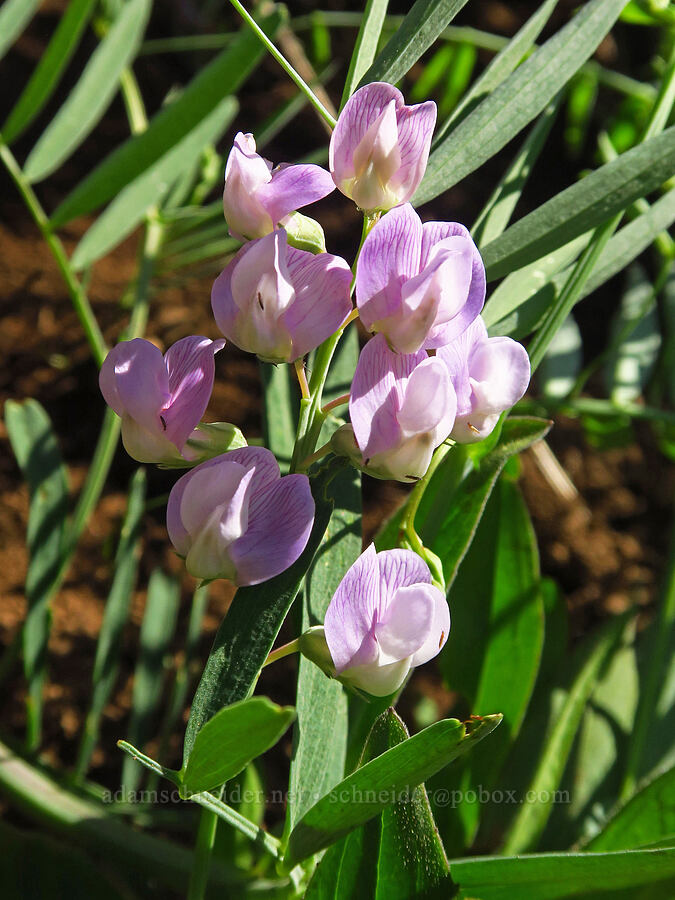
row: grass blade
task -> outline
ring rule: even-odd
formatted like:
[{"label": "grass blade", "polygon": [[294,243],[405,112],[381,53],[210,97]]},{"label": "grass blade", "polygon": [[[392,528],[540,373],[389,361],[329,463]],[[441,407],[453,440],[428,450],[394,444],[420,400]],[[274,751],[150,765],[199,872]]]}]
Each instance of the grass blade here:
[{"label": "grass blade", "polygon": [[460,9],[464,6],[467,0],[417,0],[401,25],[359,81],[358,87],[377,81],[384,81],[394,84],[403,77],[438,37]]},{"label": "grass blade", "polygon": [[132,594],[136,581],[140,549],[140,531],[142,515],[144,510],[146,477],[144,468],[139,468],[132,478],[129,490],[126,514],[122,528],[114,565],[114,577],[106,605],[98,639],[92,677],[92,696],[89,710],[86,717],[75,769],[77,779],[86,776],[92,754],[98,740],[100,721],[104,707],[110,697],[117,675],[122,631],[127,621]]},{"label": "grass blade", "polygon": [[627,0],[591,0],[569,23],[543,45],[510,76],[489,94],[432,152],[425,176],[413,199],[417,206],[432,199],[458,182],[493,156],[539,114],[594,51],[617,19]]},{"label": "grass blade", "polygon": [[2,58],[14,41],[21,33],[30,20],[42,0],[6,0],[0,11],[0,58]]},{"label": "grass blade", "polygon": [[[227,85],[227,93],[233,96],[260,61],[263,51],[255,35],[244,28],[231,45],[202,70],[190,83],[177,100],[161,110],[151,121],[146,131],[130,139],[114,151],[68,195],[52,216],[52,227],[57,227],[78,216],[92,211],[116,195],[127,185],[160,159],[223,100],[223,86]],[[262,20],[262,26],[268,33],[274,33],[281,19],[281,14],[277,10]]]},{"label": "grass blade", "polygon": [[346,79],[340,105],[340,110],[355,90],[365,73],[371,65],[375,57],[388,6],[388,0],[368,0],[361,22],[357,36]]},{"label": "grass blade", "polygon": [[5,406],[5,422],[11,445],[20,468],[28,484],[31,498],[27,534],[29,565],[26,581],[27,613],[22,632],[24,672],[28,684],[27,707],[27,747],[33,751],[40,743],[44,683],[46,678],[47,646],[51,624],[50,598],[52,585],[59,572],[64,546],[68,500],[67,475],[48,415],[36,400],[28,400],[21,404],[8,400]]},{"label": "grass blade", "polygon": [[121,72],[133,59],[142,39],[151,9],[151,0],[130,0],[122,8],[114,23],[92,55],[75,87],[50,124],[43,133],[26,160],[23,173],[30,182],[35,183],[45,178],[54,171],[72,154],[88,135],[105,112],[117,91]]},{"label": "grass blade", "polygon": [[[164,661],[175,627],[181,588],[177,581],[157,568],[152,574],[148,586],[146,606],[140,633],[140,652],[134,676],[131,716],[128,727],[128,734],[133,744],[144,745],[151,731],[152,719],[161,698],[163,685]],[[125,758],[122,774],[122,787],[124,793],[135,791],[138,785],[140,772],[131,758]]]},{"label": "grass blade", "polygon": [[83,31],[88,23],[94,4],[94,0],[71,0],[49,44],[31,78],[14,107],[2,130],[3,137],[6,143],[11,144],[31,123],[43,108],[57,86],[61,76],[73,55]]}]

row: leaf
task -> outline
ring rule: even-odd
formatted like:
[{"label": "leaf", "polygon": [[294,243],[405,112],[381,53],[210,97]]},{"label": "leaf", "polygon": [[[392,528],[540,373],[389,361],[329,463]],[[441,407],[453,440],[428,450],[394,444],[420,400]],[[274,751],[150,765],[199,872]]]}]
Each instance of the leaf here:
[{"label": "leaf", "polygon": [[283,573],[259,585],[239,588],[230,608],[219,628],[193,701],[185,737],[183,765],[186,765],[198,731],[220,709],[246,697],[251,693],[283,622],[300,588],[301,583],[328,526],[334,503],[334,490],[330,481],[344,464],[337,460],[332,464],[321,467],[311,480],[312,490],[316,505],[314,526],[305,549],[297,561]]},{"label": "leaf", "polygon": [[195,793],[214,789],[224,784],[244,769],[247,764],[278,742],[295,717],[295,710],[291,707],[280,707],[264,697],[253,697],[233,704],[221,710],[204,725],[197,735],[187,764],[181,772],[183,794]]},{"label": "leaf", "polygon": [[[481,746],[458,766],[438,775],[434,786],[449,790],[489,790],[499,783],[504,760],[519,731],[528,706],[538,672],[544,639],[544,614],[539,582],[539,562],[533,527],[517,485],[502,478],[491,495],[473,541],[460,567],[448,597],[452,619],[451,637],[439,658],[440,667],[449,689],[462,693],[473,714],[481,715],[492,709],[499,709],[505,717],[502,726],[489,744]],[[443,831],[448,851],[452,856],[471,844],[477,830],[481,804],[462,803],[457,809],[446,808],[437,814],[448,822]]]},{"label": "leaf", "polygon": [[[225,85],[229,95],[234,95],[261,59],[263,51],[256,36],[247,29],[242,29],[230,46],[207,65],[187,86],[178,99],[156,114],[144,132],[131,138],[113,152],[64,199],[51,218],[52,226],[57,228],[76,217],[92,211],[116,195],[127,185],[160,159],[222,101]],[[273,34],[281,20],[281,13],[277,10],[261,20],[261,27],[269,34]]]},{"label": "leaf", "polygon": [[652,192],[671,176],[675,166],[675,126],[637,146],[591,173],[580,181],[566,189],[514,224],[484,249],[483,256],[489,280],[494,280],[536,260],[605,222],[628,207],[636,200]]},{"label": "leaf", "polygon": [[0,11],[0,58],[2,58],[14,41],[21,33],[32,17],[40,4],[40,0],[6,0]]},{"label": "leaf", "polygon": [[641,785],[639,790],[613,813],[600,832],[585,845],[583,849],[595,852],[626,850],[654,843],[675,834],[675,768],[669,768]]},{"label": "leaf", "polygon": [[582,658],[581,665],[554,720],[541,756],[531,780],[529,791],[534,800],[520,806],[506,836],[504,847],[504,854],[525,852],[536,845],[550,815],[555,791],[559,787],[568,758],[586,706],[598,677],[615,649],[625,625],[625,617],[617,617],[609,622]]},{"label": "leaf", "polygon": [[388,6],[388,0],[368,0],[361,21],[344,86],[340,107],[343,107],[356,88],[364,74],[371,65],[375,57]]},{"label": "leaf", "polygon": [[49,44],[25,89],[16,103],[2,129],[3,140],[9,145],[27,128],[40,112],[58,85],[61,76],[76,49],[82,34],[89,20],[94,4],[94,0],[71,0],[67,7]]},{"label": "leaf", "polygon": [[408,795],[411,790],[470,748],[497,727],[502,718],[499,714],[476,721],[472,719],[470,731],[456,719],[447,719],[436,723],[370,761],[350,775],[314,805],[304,816],[291,833],[283,865],[289,870],[300,861],[328,846],[375,816],[392,803]]},{"label": "leaf", "polygon": [[297,394],[294,390],[294,375],[290,366],[283,365],[277,366],[260,362],[259,370],[263,387],[263,426],[265,445],[275,454],[283,473],[287,473],[292,454],[295,440],[295,422],[293,414],[294,408],[297,404]]},{"label": "leaf", "polygon": [[[374,900],[407,900],[411,897],[430,897],[441,881],[445,879],[449,870],[445,854],[423,785],[418,785],[402,802],[395,802],[376,817],[329,848],[312,878],[306,896],[310,900],[345,900],[366,895]],[[363,751],[362,765],[410,738],[406,727],[393,709],[387,709],[375,722]]]},{"label": "leaf", "polygon": [[431,153],[425,176],[413,199],[414,205],[421,205],[453,186],[492,157],[540,113],[571,77],[591,55],[617,19],[627,0],[592,0],[564,27],[551,38],[490,93]]},{"label": "leaf", "polygon": [[[180,585],[174,577],[168,575],[156,568],[151,575],[148,586],[146,605],[140,632],[140,651],[134,675],[131,714],[127,731],[130,742],[143,745],[151,734],[152,721],[162,696],[165,657],[174,632],[180,597]],[[131,758],[125,758],[122,774],[122,784],[125,791],[135,791],[138,785],[139,771]]]},{"label": "leaf", "polygon": [[[525,417],[509,417],[504,422],[500,438],[496,445],[478,464],[477,468],[461,480],[453,493],[447,492],[442,495],[443,514],[433,530],[424,524],[420,527],[420,535],[425,544],[441,557],[447,587],[452,584],[460,564],[472,540],[489,496],[500,473],[509,458],[544,437],[552,425],[547,420]],[[447,456],[452,457],[454,449]]]},{"label": "leaf", "polygon": [[30,747],[36,747],[40,740],[43,686],[46,678],[47,646],[51,624],[50,597],[62,563],[68,502],[67,475],[49,417],[41,405],[36,400],[26,400],[22,404],[8,399],[5,405],[5,422],[10,442],[20,468],[28,484],[31,498],[27,531],[29,562],[26,583],[27,612],[22,631],[24,673],[28,684],[27,709],[27,742]]},{"label": "leaf", "polygon": [[485,206],[471,230],[475,242],[481,248],[501,235],[507,226],[525,187],[533,167],[540,155],[559,109],[559,102],[554,102],[548,106],[533,128]]},{"label": "leaf", "polygon": [[493,59],[482,74],[474,83],[453,112],[438,130],[434,138],[433,146],[434,150],[459,118],[475,107],[504,81],[522,61],[526,57],[557,4],[558,0],[545,0],[507,44]]},{"label": "leaf", "polygon": [[578,854],[570,853],[507,857],[486,857],[452,861],[451,866],[451,877],[459,887],[459,900],[511,900],[516,897],[520,900],[562,900],[569,897],[583,897],[587,900],[603,896],[612,889],[635,888],[672,878],[675,874],[675,850],[640,850],[631,852]]},{"label": "leaf", "polygon": [[205,147],[219,138],[235,116],[239,105],[235,98],[226,97],[216,108],[173,146],[163,156],[123,189],[87,231],[77,246],[71,259],[72,266],[77,270],[84,269],[108,252],[133,231],[153,204],[159,203],[179,175],[198,160]]},{"label": "leaf", "polygon": [[583,351],[581,334],[574,318],[571,314],[565,321],[552,340],[539,368],[539,379],[544,396],[553,399],[562,399],[568,396],[574,386],[583,362]]},{"label": "leaf", "polygon": [[431,45],[452,20],[456,14],[468,0],[416,0],[400,26],[359,81],[359,88],[371,82],[384,81],[393,84],[400,80]]},{"label": "leaf", "polygon": [[76,765],[77,776],[81,777],[85,775],[98,738],[101,715],[113,689],[118,670],[122,632],[128,618],[133,589],[136,582],[140,552],[141,522],[144,510],[146,483],[145,470],[139,467],[132,478],[128,494],[127,509],[114,562],[114,577],[105,608],[98,639],[92,677],[92,690],[89,710],[86,717]]},{"label": "leaf", "polygon": [[23,172],[30,182],[35,183],[45,178],[60,166],[85,139],[105,112],[117,91],[121,72],[133,59],[142,39],[152,5],[150,0],[129,0],[122,7],[112,26],[92,55],[76,85],[27,158]]},{"label": "leaf", "polygon": [[[485,309],[484,318],[491,334],[509,334],[515,337],[523,337],[536,328],[566,282],[571,269],[562,267],[573,261],[588,240],[589,234],[584,234],[553,253],[509,275],[495,291]],[[671,189],[632,222],[622,228],[608,241],[582,291],[580,299],[586,297],[620,271],[648,247],[659,233],[675,221],[675,189]]]}]

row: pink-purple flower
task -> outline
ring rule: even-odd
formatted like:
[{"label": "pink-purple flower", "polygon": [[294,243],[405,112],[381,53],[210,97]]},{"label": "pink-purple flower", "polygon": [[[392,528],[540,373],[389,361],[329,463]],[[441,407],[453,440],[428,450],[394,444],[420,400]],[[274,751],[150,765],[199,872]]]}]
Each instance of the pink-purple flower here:
[{"label": "pink-purple flower", "polygon": [[418,480],[427,471],[434,449],[449,435],[454,423],[457,403],[454,390],[446,367],[439,359],[429,357],[423,350],[413,354],[398,354],[391,351],[382,335],[377,335],[362,349],[351,388],[349,406],[351,425],[339,430],[333,442],[336,452],[346,453],[360,467],[375,477],[410,482]]},{"label": "pink-purple flower", "polygon": [[348,101],[340,115],[330,140],[329,163],[333,179],[339,190],[354,201],[359,208],[367,212],[386,211],[410,199],[421,181],[426,168],[432,135],[436,120],[436,104],[432,101],[413,106],[406,106],[401,92],[388,83],[374,82],[359,89]]},{"label": "pink-purple flower", "polygon": [[437,357],[446,365],[454,386],[457,398],[457,414],[451,436],[456,442],[467,443],[481,440],[488,436],[494,428],[502,412],[511,408],[524,394],[530,381],[530,364],[528,354],[522,345],[507,337],[488,338],[487,330],[483,321],[479,316],[469,328],[455,339],[437,351]]},{"label": "pink-purple flower", "polygon": [[283,165],[273,168],[271,163],[256,153],[256,145],[253,135],[239,132],[236,136],[226,165],[223,201],[225,217],[231,234],[243,240],[263,237],[280,225],[291,212],[325,197],[335,189],[330,173],[316,165]]},{"label": "pink-purple flower", "polygon": [[458,223],[422,222],[410,204],[405,204],[384,216],[366,238],[359,257],[356,279],[356,297],[360,318],[367,330],[384,334],[391,347],[401,353],[413,353],[422,348],[438,348],[462,333],[479,314],[485,299],[486,279],[482,259],[466,228]]},{"label": "pink-purple flower", "polygon": [[450,627],[450,616],[447,601],[441,590],[433,585],[428,565],[410,550],[391,550],[377,553],[372,543],[345,574],[330,603],[325,616],[325,637],[338,679],[375,696],[387,696],[401,686],[411,668],[423,664],[437,655],[446,642]]},{"label": "pink-purple flower", "polygon": [[212,392],[215,371],[214,356],[225,344],[224,339],[214,341],[202,336],[189,336],[178,341],[164,354],[149,341],[139,338],[119,343],[109,352],[100,370],[99,384],[106,403],[122,418],[122,440],[129,455],[141,462],[174,464],[190,457],[184,455],[187,441],[193,433],[206,409]]},{"label": "pink-purple flower", "polygon": [[240,586],[261,583],[284,571],[296,561],[306,546],[313,524],[315,508],[308,479],[305,475],[293,474],[281,477],[275,457],[269,450],[259,447],[248,447],[232,451],[201,464],[180,478],[171,491],[167,508],[167,525],[169,536],[177,552],[185,558],[187,571],[201,579],[226,578]]},{"label": "pink-purple flower", "polygon": [[237,346],[270,362],[293,362],[315,348],[338,329],[352,310],[350,295],[351,271],[345,260],[327,253],[314,254],[288,246],[285,229],[279,229],[244,246],[215,281],[212,292],[212,308],[217,323],[223,334]]}]

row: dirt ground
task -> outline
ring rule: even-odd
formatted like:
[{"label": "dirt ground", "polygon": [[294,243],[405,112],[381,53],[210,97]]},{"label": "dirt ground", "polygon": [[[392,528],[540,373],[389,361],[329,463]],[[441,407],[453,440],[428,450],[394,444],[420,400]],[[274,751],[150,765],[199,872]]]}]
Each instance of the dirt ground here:
[{"label": "dirt ground", "polygon": [[[521,482],[538,536],[543,572],[555,578],[565,594],[571,614],[573,639],[586,632],[597,620],[635,604],[651,610],[666,558],[674,476],[647,427],[636,427],[636,441],[628,447],[600,452],[589,447],[578,421],[558,419],[548,441],[579,494],[574,500],[564,499],[544,476],[530,451],[524,455]],[[41,402],[53,420],[69,470],[73,498],[85,477],[103,412],[94,364],[55,265],[4,171],[0,175],[0,401],[33,397]],[[99,506],[91,520],[53,610],[54,619],[49,650],[50,674],[46,695],[44,752],[57,765],[72,765],[88,701],[97,635],[112,575],[114,546],[125,504],[125,490],[135,465],[119,450]],[[121,677],[105,714],[103,746],[96,751],[92,769],[93,778],[116,788],[120,761],[113,742],[123,735],[131,697],[131,681],[148,576],[157,564],[179,574],[183,567],[169,548],[160,505],[145,517],[145,547],[129,625],[125,633]],[[25,613],[23,588],[27,563],[24,540],[28,511],[28,497],[0,420],[0,647],[10,644]],[[190,333],[219,336],[209,310],[210,279],[201,278],[175,287],[161,281],[155,285],[147,336],[163,347]],[[260,437],[260,388],[256,362],[230,346],[216,357],[216,384],[209,412],[214,419],[232,421],[250,437]],[[135,270],[136,234],[95,267],[88,292],[107,341],[114,342],[127,316],[118,303]],[[125,137],[124,112],[117,100],[106,118],[70,161],[37,192],[49,210],[115,142]],[[471,222],[510,156],[511,149],[442,200],[430,205],[427,216]],[[0,76],[12,73],[9,103],[23,85],[50,28],[49,14],[41,15],[0,68]],[[289,89],[267,62],[247,85],[243,108],[260,120]],[[533,206],[572,181],[577,163],[549,159],[528,190],[527,204]],[[405,489],[364,479],[367,533],[395,508]],[[479,12],[460,20],[510,33],[529,4],[468,4]],[[353,254],[355,236],[347,228],[346,205],[333,199],[322,206],[330,250]],[[23,728],[23,682],[18,669],[0,696],[2,731],[19,738]],[[294,157],[299,131],[316,147],[323,140],[319,125],[307,114],[269,149],[275,160]],[[616,299],[615,285],[588,303],[595,312],[586,315],[587,354],[601,346],[606,314]],[[146,58],[137,72],[154,103],[171,79],[173,58]],[[232,596],[227,584],[215,583],[201,643],[205,659],[211,638]],[[175,474],[149,470],[148,498],[162,498],[174,482]],[[184,634],[192,580],[183,575],[184,589],[177,635]],[[78,220],[62,234],[69,252],[90,222]],[[438,691],[432,671],[419,673],[420,692]],[[275,699],[293,701],[290,681],[274,683]],[[619,51],[611,41],[600,50],[610,62]],[[37,134],[34,129],[19,146],[19,159]],[[239,126],[250,127],[240,114]]]}]

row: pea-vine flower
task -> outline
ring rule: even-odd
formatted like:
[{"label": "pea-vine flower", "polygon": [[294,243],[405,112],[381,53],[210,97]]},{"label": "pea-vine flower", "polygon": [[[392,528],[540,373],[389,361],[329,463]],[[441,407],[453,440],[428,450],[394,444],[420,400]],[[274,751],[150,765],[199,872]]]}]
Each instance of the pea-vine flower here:
[{"label": "pea-vine flower", "polygon": [[335,431],[332,443],[335,451],[350,458],[367,473],[379,478],[410,482],[418,480],[427,470],[434,450],[448,435],[453,427],[457,403],[454,390],[446,367],[439,359],[428,357],[424,350],[413,354],[398,354],[391,351],[382,335],[376,335],[361,351],[351,388],[349,406],[351,424]]},{"label": "pea-vine flower", "polygon": [[281,477],[278,464],[270,450],[258,447],[248,447],[232,451],[201,464],[180,478],[171,491],[167,508],[167,527],[170,539],[178,553],[185,558],[187,570],[196,577],[205,579],[226,578],[240,586],[257,584],[278,575],[294,563],[305,548],[313,525],[315,507],[307,475],[293,474]]},{"label": "pea-vine flower", "polygon": [[413,353],[422,348],[438,348],[461,334],[479,314],[485,299],[486,279],[482,259],[466,228],[458,223],[429,222],[424,225],[410,204],[406,204],[385,215],[370,232],[363,245],[358,262],[356,278],[356,297],[360,318],[367,330],[384,334],[391,347],[401,353]]},{"label": "pea-vine flower", "polygon": [[218,326],[224,335],[241,349],[257,354],[262,360],[276,363],[295,361],[314,349],[341,326],[352,310],[350,295],[351,271],[345,259],[326,253],[314,254],[288,246],[285,229],[278,230],[243,247],[215,281],[212,292],[212,308]]},{"label": "pea-vine flower", "polygon": [[484,439],[492,432],[502,412],[511,408],[524,394],[530,381],[530,364],[528,354],[522,345],[506,336],[489,338],[483,320],[479,316],[465,332],[448,344],[438,350],[437,357],[446,365],[454,386],[457,398],[457,416],[450,436],[457,442],[470,443]]},{"label": "pea-vine flower", "polygon": [[273,169],[271,163],[256,153],[256,145],[253,135],[239,132],[236,137],[226,165],[223,201],[225,217],[231,234],[243,240],[263,237],[280,225],[290,213],[326,196],[335,189],[330,173],[316,165],[293,165],[283,164]]},{"label": "pea-vine flower", "polygon": [[431,574],[425,562],[410,550],[391,550],[377,553],[372,543],[345,574],[328,607],[324,621],[325,638],[338,678],[374,696],[385,696],[394,692],[402,684],[411,668],[427,662],[438,654],[446,642],[450,627],[449,607],[442,591],[431,584]]},{"label": "pea-vine flower", "polygon": [[405,106],[402,92],[388,83],[374,82],[356,91],[341,112],[331,138],[329,150],[329,166],[335,183],[340,191],[355,202],[358,207],[366,212],[385,211],[409,200],[413,195],[425,172],[436,116],[436,104],[432,101],[413,106]]},{"label": "pea-vine flower", "polygon": [[[118,343],[108,354],[100,370],[99,385],[105,401],[122,418],[122,437],[126,452],[140,462],[172,465],[192,459],[187,445],[207,407],[213,387],[215,370],[214,356],[226,343],[221,339],[214,341],[202,336],[189,336],[178,341],[164,354],[149,341],[139,338]],[[197,437],[203,441],[205,437],[198,432]]]}]

